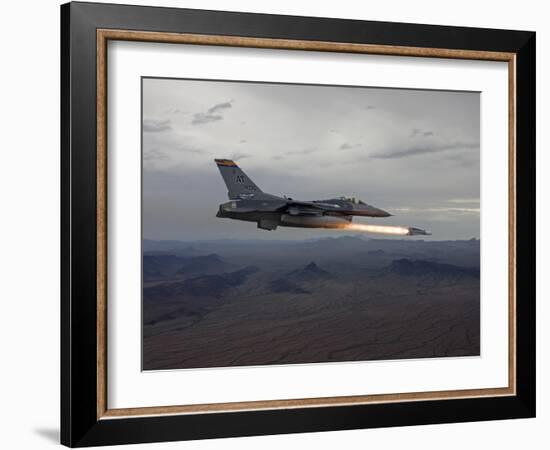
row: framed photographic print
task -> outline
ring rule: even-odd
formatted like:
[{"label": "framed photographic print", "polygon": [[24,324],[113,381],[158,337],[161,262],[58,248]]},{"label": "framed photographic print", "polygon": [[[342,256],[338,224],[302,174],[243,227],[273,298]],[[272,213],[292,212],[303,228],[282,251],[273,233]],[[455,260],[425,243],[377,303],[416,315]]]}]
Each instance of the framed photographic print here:
[{"label": "framed photographic print", "polygon": [[535,416],[535,33],[531,32],[70,2],[61,8],[62,109],[62,344],[62,444],[84,446],[531,417]]}]

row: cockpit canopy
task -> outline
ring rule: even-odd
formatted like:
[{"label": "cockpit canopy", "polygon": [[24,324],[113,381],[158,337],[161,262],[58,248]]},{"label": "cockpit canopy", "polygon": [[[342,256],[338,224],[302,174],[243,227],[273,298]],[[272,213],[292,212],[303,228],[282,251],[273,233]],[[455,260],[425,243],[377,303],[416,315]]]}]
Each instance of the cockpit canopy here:
[{"label": "cockpit canopy", "polygon": [[367,205],[363,201],[355,197],[351,197],[341,196],[340,199],[351,203],[354,204]]}]

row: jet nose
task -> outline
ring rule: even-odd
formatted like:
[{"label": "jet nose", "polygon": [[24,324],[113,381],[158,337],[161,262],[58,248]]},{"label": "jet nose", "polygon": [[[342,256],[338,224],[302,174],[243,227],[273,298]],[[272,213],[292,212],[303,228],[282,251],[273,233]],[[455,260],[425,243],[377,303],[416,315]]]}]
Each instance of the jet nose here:
[{"label": "jet nose", "polygon": [[378,217],[389,217],[393,215],[389,213],[388,212],[378,208],[372,207],[373,212],[373,216]]}]

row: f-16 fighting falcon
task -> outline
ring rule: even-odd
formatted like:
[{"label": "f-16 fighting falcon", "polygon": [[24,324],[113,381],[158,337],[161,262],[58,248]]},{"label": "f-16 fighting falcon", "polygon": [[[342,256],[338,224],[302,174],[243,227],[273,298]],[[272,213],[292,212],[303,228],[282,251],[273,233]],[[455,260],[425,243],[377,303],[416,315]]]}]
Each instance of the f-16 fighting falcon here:
[{"label": "f-16 fighting falcon", "polygon": [[214,159],[227,186],[229,202],[220,205],[216,217],[255,222],[260,229],[269,230],[276,230],[278,226],[308,228],[355,229],[355,230],[407,235],[430,234],[426,231],[416,228],[399,227],[359,224],[352,224],[353,216],[380,218],[392,216],[388,212],[370,205],[354,197],[341,197],[324,200],[301,201],[286,197],[281,197],[263,192],[237,165],[234,161],[227,159]]}]

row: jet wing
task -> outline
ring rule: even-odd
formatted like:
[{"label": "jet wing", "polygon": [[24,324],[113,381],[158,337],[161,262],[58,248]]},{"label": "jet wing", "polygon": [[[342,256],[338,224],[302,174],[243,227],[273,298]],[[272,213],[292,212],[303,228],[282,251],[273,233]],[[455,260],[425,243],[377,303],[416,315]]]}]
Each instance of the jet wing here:
[{"label": "jet wing", "polygon": [[287,203],[287,210],[288,214],[298,216],[300,215],[315,216],[323,215],[325,211],[330,211],[332,213],[339,212],[340,205],[321,202],[319,201],[311,202],[313,201],[301,201],[289,200]]},{"label": "jet wing", "polygon": [[321,216],[326,211],[333,211],[335,210],[328,205],[321,204],[314,202],[287,200],[282,202],[280,201],[253,201],[241,200],[239,203],[231,208],[233,211],[245,213],[252,212],[275,212],[284,213],[293,216]]},{"label": "jet wing", "polygon": [[286,208],[286,213],[293,216],[322,216],[325,209],[313,202],[303,201],[297,201],[291,200],[287,202]]},{"label": "jet wing", "polygon": [[261,213],[268,212],[278,212],[283,209],[286,208],[286,204],[284,203],[267,202],[263,204],[259,202],[250,202],[241,206],[241,205],[231,208],[233,211],[242,213],[257,212]]},{"label": "jet wing", "polygon": [[292,216],[319,216],[323,215],[323,210],[319,209],[310,209],[295,207],[291,207],[287,209],[286,213]]},{"label": "jet wing", "polygon": [[309,207],[314,207],[317,205],[313,202],[307,201],[287,200],[287,205],[290,206]]}]

